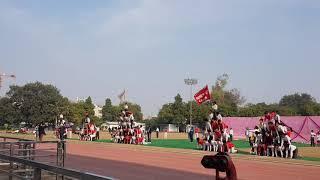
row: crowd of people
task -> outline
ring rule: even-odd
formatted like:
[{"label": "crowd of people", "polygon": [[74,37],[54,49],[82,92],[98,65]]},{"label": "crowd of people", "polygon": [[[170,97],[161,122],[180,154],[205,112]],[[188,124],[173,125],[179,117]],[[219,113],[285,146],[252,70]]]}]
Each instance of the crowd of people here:
[{"label": "crowd of people", "polygon": [[148,128],[146,132],[141,125],[136,125],[134,118],[134,116],[132,112],[130,112],[127,104],[124,105],[124,110],[119,114],[118,123],[118,127],[115,129],[111,131],[111,135],[113,143],[133,144],[145,144],[151,142],[151,128]]},{"label": "crowd of people", "polygon": [[279,157],[292,158],[296,158],[298,154],[298,150],[296,146],[292,144],[291,140],[292,132],[292,128],[287,126],[282,122],[279,114],[275,112],[266,112],[264,116],[260,118],[258,125],[256,125],[254,129],[246,133],[249,142],[251,147],[251,154],[262,156]]},{"label": "crowd of people", "polygon": [[197,140],[198,146],[205,151],[223,152],[236,153],[237,151],[234,144],[232,143],[233,139],[233,132],[232,128],[230,128],[223,122],[223,118],[219,111],[218,110],[218,106],[216,102],[213,102],[212,110],[211,111],[209,115],[205,120],[205,126],[202,138],[199,137],[199,129],[195,129],[195,133]]}]

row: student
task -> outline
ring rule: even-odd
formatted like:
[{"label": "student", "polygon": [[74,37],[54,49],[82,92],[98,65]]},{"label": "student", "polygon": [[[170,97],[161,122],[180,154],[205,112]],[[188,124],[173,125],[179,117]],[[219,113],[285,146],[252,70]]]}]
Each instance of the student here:
[{"label": "student", "polygon": [[64,120],[61,122],[61,124],[59,128],[59,136],[61,141],[64,141],[62,140],[66,139],[67,132],[66,123]]},{"label": "student", "polygon": [[214,112],[217,112],[218,110],[218,106],[216,101],[213,101],[213,105],[212,108]]},{"label": "student", "polygon": [[195,129],[195,137],[198,145],[199,141],[199,132],[200,130],[197,126]]},{"label": "student", "polygon": [[158,140],[159,137],[159,128],[157,126],[156,131],[156,136]]},{"label": "student", "polygon": [[317,146],[320,147],[320,130],[317,135]]},{"label": "student", "polygon": [[194,128],[193,125],[189,131],[189,137],[191,144],[193,142],[194,136],[193,138],[194,134]]},{"label": "student", "polygon": [[276,111],[275,116],[274,118],[275,122],[281,123],[281,118],[278,111]]},{"label": "student", "polygon": [[222,121],[222,116],[220,112],[217,112],[217,118],[218,122],[219,120]]},{"label": "student", "polygon": [[257,146],[255,133],[251,133],[251,135],[249,137],[249,141],[251,149],[250,154],[255,154],[255,149]]},{"label": "student", "polygon": [[249,141],[250,133],[249,132],[249,128],[247,127],[245,131],[246,141]]},{"label": "student", "polygon": [[38,127],[39,138],[40,142],[43,141],[43,136],[46,135],[45,130],[46,127],[45,126],[43,122],[42,121]]},{"label": "student", "polygon": [[232,128],[230,128],[229,134],[230,138],[230,142],[234,141],[233,140],[233,136],[234,132]]},{"label": "student", "polygon": [[310,137],[311,141],[311,147],[315,147],[315,139],[316,135],[312,129],[311,132],[311,139]]},{"label": "student", "polygon": [[290,146],[289,144],[290,157],[291,159],[295,158],[295,160],[298,156],[298,151],[297,147],[291,144]]}]

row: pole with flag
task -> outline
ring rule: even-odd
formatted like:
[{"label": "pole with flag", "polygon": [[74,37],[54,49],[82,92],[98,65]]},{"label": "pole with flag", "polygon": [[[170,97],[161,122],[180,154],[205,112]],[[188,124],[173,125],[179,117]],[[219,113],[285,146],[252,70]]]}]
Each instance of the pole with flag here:
[{"label": "pole with flag", "polygon": [[207,84],[206,86],[197,93],[194,96],[194,98],[199,105],[200,105],[205,102],[209,100],[211,100],[210,92]]},{"label": "pole with flag", "polygon": [[120,104],[126,101],[126,97],[125,94],[126,96],[126,91],[124,88],[124,90],[120,95],[119,93],[118,97],[120,100]]}]

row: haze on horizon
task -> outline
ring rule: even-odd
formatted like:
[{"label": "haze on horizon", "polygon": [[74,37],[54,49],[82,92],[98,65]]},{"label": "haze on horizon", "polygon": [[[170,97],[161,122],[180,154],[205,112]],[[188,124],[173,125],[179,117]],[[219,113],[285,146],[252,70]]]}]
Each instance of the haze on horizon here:
[{"label": "haze on horizon", "polygon": [[[175,94],[180,93],[185,100],[189,100],[189,88],[184,83],[184,79],[190,77],[196,78],[200,81],[194,88],[198,90],[206,85],[213,85],[217,76],[227,72],[230,76],[229,88],[238,88],[248,102],[277,102],[283,95],[299,92],[309,93],[320,100],[320,87],[318,82],[320,62],[320,1],[312,0],[266,0],[256,1],[252,0],[234,1],[203,0],[199,1],[185,0],[159,0],[87,1],[81,0],[59,1],[50,0],[46,1],[34,0],[27,1],[3,0],[0,4],[0,72],[13,73],[17,76],[17,84],[22,85],[28,82],[38,81],[52,84],[58,87],[63,95],[73,100],[79,97],[91,96],[96,103],[103,105],[105,98],[110,97],[114,103],[118,103],[117,95],[127,88],[128,100],[140,104],[145,115],[156,115],[162,104],[172,101]],[[0,94],[3,95],[12,81],[6,79]]]}]

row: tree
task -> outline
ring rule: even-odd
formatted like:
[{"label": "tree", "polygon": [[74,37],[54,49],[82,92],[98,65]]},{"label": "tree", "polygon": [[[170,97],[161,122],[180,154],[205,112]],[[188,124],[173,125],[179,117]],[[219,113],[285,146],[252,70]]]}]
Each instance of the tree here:
[{"label": "tree", "polygon": [[244,103],[245,101],[244,97],[242,97],[239,90],[237,89],[226,90],[226,87],[228,83],[229,79],[229,75],[228,74],[224,74],[220,76],[219,75],[214,86],[212,86],[212,92],[211,96],[213,100],[217,102],[219,105],[219,109],[223,111],[222,112],[224,116],[236,116],[238,113],[238,107]]},{"label": "tree", "polygon": [[84,108],[87,113],[89,113],[90,116],[94,116],[95,114],[94,109],[95,107],[90,96],[85,100],[84,104]]},{"label": "tree", "polygon": [[22,120],[21,113],[19,109],[16,104],[11,102],[11,101],[8,97],[4,97],[0,99],[0,126],[2,126],[5,124],[16,124],[18,125]]},{"label": "tree", "polygon": [[105,104],[102,109],[102,120],[105,121],[116,121],[119,113],[118,108],[112,105],[112,103],[111,99],[107,98],[105,102]]},{"label": "tree", "polygon": [[159,120],[159,123],[165,124],[169,123],[170,124],[175,124],[179,126],[180,127],[184,124],[186,124],[187,114],[188,116],[188,111],[187,104],[183,102],[182,98],[181,98],[180,94],[177,94],[174,99],[175,99],[174,103],[172,103],[164,104],[160,111],[159,112],[158,116]]},{"label": "tree", "polygon": [[60,93],[58,89],[51,85],[46,85],[39,82],[31,83],[21,86],[23,87],[17,86],[11,86],[9,91],[7,94],[8,98],[10,99],[7,107],[8,109],[11,103],[16,108],[14,112],[18,114],[15,115],[14,122],[25,122],[30,126],[41,122],[45,122],[54,123],[57,116],[60,112],[61,108],[66,105],[66,101]]},{"label": "tree", "polygon": [[285,107],[290,108],[298,115],[316,115],[319,113],[318,108],[319,110],[319,105],[316,101],[315,98],[310,95],[311,94],[304,93],[300,94],[296,93],[295,94],[283,96],[279,103],[280,108],[281,107]]}]

